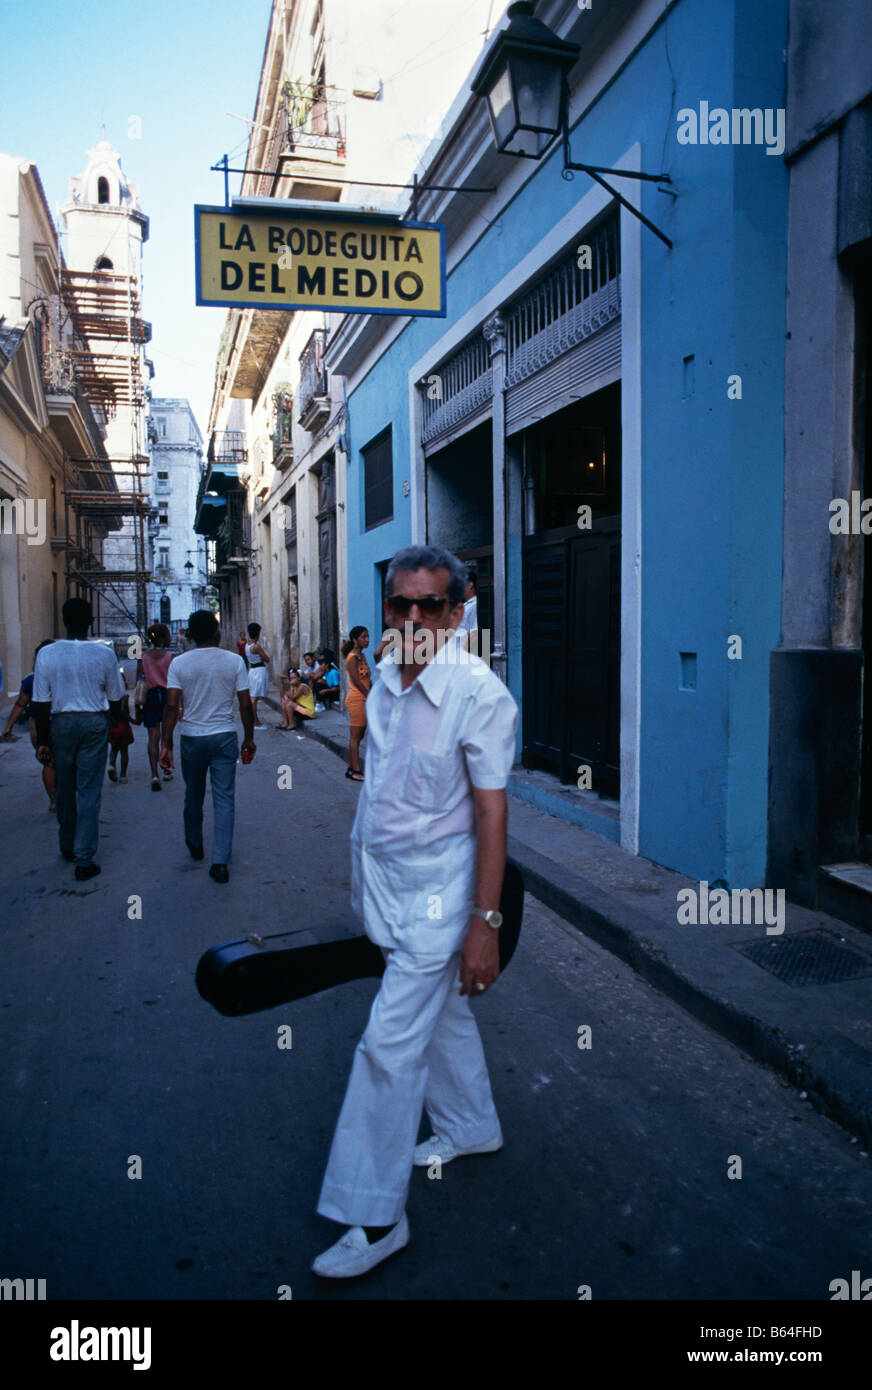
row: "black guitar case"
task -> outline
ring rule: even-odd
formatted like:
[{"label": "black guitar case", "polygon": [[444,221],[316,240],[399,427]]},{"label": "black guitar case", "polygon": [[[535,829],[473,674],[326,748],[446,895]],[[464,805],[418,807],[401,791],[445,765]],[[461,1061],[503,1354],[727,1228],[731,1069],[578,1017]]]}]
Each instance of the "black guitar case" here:
[{"label": "black guitar case", "polygon": [[[366,935],[358,934],[329,942],[283,948],[267,947],[268,942],[288,940],[288,933],[262,938],[252,936],[234,940],[210,949],[200,958],[195,976],[199,994],[225,1016],[239,1016],[275,1007],[355,979],[380,978],[386,965],[381,951]],[[522,875],[516,866],[507,863],[500,901],[503,923],[499,930],[500,971],[504,970],[514,953],[522,922],[524,890]],[[359,919],[353,918],[336,926],[354,929],[360,927]]]}]

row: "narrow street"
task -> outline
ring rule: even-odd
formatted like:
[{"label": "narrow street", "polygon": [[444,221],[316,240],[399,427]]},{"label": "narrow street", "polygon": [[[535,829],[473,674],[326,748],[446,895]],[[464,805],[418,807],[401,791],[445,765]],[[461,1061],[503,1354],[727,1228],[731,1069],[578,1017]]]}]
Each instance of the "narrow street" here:
[{"label": "narrow street", "polygon": [[[327,938],[348,911],[348,837],[358,789],[343,777],[344,763],[312,738],[279,733],[271,710],[253,765],[238,768],[236,838],[229,886],[208,878],[210,811],[204,864],[190,861],[182,836],[180,775],[157,795],[149,790],[143,729],[136,728],[129,785],[104,784],[98,878],[80,886],[63,859],[26,732],[0,751],[7,870],[2,998],[6,1055],[0,1094],[7,1136],[0,1174],[3,1274],[46,1278],[48,1299],[265,1299],[289,1285],[294,1299],[577,1299],[584,1284],[594,1299],[827,1299],[830,1281],[869,1265],[872,1163],[841,1128],[816,1113],[789,1087],[640,980],[631,970],[529,896],[518,953],[500,984],[477,1005],[506,1142],[499,1155],[459,1159],[435,1179],[416,1169],[409,1194],[410,1246],[360,1280],[329,1284],[310,1274],[311,1259],[335,1239],[336,1227],[314,1214],[320,1181],[356,1041],[364,1026],[376,983],[366,980],[247,1018],[223,1019],[199,998],[193,981],[197,960],[207,947],[241,934],[292,931]],[[278,1027],[292,1026],[292,1049],[277,1047]],[[592,1028],[590,1050],[577,1046],[582,1025]],[[727,1178],[735,1155],[742,1159],[742,1180]],[[293,788],[279,788],[280,769],[290,766]],[[141,1178],[127,1176],[135,1155],[141,1160]]]}]

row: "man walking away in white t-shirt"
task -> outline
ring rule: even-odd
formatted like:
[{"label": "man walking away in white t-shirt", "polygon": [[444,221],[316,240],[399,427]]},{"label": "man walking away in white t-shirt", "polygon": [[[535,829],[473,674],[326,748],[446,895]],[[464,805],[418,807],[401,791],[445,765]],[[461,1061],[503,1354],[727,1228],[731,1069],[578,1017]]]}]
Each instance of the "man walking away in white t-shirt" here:
[{"label": "man walking away in white t-shirt", "polygon": [[34,667],[33,705],[37,740],[36,757],[42,764],[54,763],[56,774],[56,806],[61,854],[69,861],[75,860],[75,878],[83,881],[100,873],[100,867],[92,861],[98,845],[98,824],[110,724],[120,717],[120,701],[124,694],[124,684],[114,651],[104,645],[86,640],[92,620],[91,605],[78,596],[63,603],[62,615],[67,637],[39,650]]},{"label": "man walking away in white t-shirt", "polygon": [[202,825],[207,771],[211,781],[214,816],[212,878],[220,883],[228,882],[235,812],[235,781],[239,747],[235,721],[234,696],[238,698],[244,733],[242,752],[254,757],[253,718],[248,672],[241,657],[219,647],[220,631],[216,616],[208,610],[197,610],[189,619],[188,634],[196,647],[174,658],[167,671],[167,703],[163,718],[160,766],[166,771],[173,771],[173,732],[178,719],[180,701],[184,710],[180,725],[181,767],[186,789],[184,808],[185,841],[194,860],[204,858]]}]

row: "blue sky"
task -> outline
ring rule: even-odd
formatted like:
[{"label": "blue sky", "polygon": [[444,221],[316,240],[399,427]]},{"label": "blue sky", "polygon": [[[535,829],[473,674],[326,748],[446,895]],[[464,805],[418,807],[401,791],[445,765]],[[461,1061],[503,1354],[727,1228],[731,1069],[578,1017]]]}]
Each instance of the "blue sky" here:
[{"label": "blue sky", "polygon": [[[142,209],[150,217],[150,237],[144,252],[143,314],[154,326],[148,353],[157,369],[151,388],[155,396],[188,396],[205,436],[216,348],[225,311],[194,306],[193,204],[223,202],[223,177],[208,170],[225,152],[237,151],[236,164],[243,162],[248,127],[225,112],[251,116],[271,7],[270,0],[156,0],[149,3],[41,0],[26,4],[0,0],[0,37],[4,58],[0,97],[0,151],[36,162],[52,209],[67,198],[69,178],[84,169],[87,150],[104,137],[119,150],[125,175],[138,187]],[[130,116],[141,118],[141,139],[128,138]]]}]

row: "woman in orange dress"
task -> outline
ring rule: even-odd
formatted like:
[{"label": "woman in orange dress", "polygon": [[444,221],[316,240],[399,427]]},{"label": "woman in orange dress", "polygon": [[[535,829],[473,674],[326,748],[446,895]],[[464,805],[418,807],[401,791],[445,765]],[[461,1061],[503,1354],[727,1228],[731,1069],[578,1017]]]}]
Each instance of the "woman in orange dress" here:
[{"label": "woman in orange dress", "polygon": [[349,753],[349,765],[345,775],[352,780],[363,781],[363,774],[360,768],[359,752],[361,740],[366,731],[366,718],[365,703],[371,684],[371,674],[363,653],[369,642],[369,633],[365,627],[357,626],[350,630],[349,640],[343,643],[342,650],[349,681],[349,686],[346,696],[346,707],[349,717],[350,732]]}]

